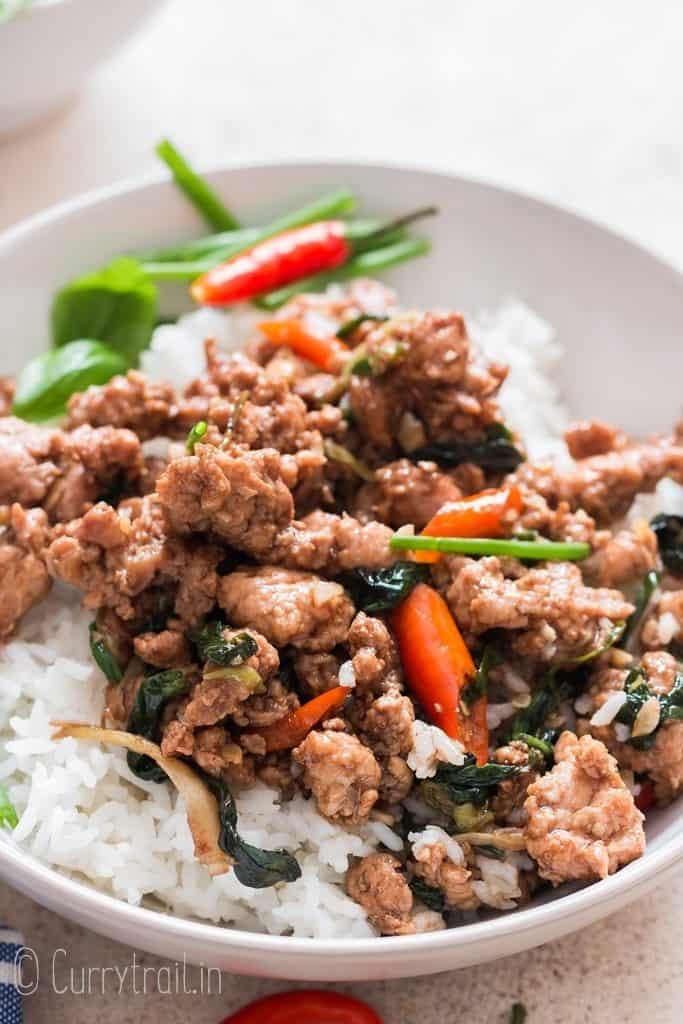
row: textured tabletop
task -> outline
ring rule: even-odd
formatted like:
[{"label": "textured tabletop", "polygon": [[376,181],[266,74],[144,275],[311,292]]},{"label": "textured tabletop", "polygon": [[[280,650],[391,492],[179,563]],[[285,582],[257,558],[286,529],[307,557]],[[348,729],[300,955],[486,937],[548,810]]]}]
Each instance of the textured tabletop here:
[{"label": "textured tabletop", "polygon": [[[569,206],[633,237],[683,268],[683,78],[680,55],[683,8],[667,1],[604,0],[600,3],[530,0],[347,0],[343,3],[255,1],[242,6],[222,0],[172,0],[135,41],[94,79],[76,103],[41,129],[0,146],[0,228],[71,194],[154,169],[153,143],[167,133],[204,163],[277,159],[332,158],[394,161],[453,171],[517,188]],[[501,1024],[515,999],[527,1004],[530,1024],[564,1022],[676,1024],[680,1021],[683,963],[679,921],[683,906],[683,873],[675,883],[596,926],[544,948],[489,965],[431,979],[353,986],[353,990],[374,1003],[389,1024]],[[83,1024],[90,1020],[211,1024],[251,997],[283,986],[224,975],[210,994],[163,994],[175,985],[169,965],[87,933],[4,889],[0,889],[0,920],[22,928],[42,968],[38,991],[26,1001],[28,1024]],[[189,970],[186,988],[201,987],[202,979]],[[105,966],[119,966],[119,972],[100,973]]]}]

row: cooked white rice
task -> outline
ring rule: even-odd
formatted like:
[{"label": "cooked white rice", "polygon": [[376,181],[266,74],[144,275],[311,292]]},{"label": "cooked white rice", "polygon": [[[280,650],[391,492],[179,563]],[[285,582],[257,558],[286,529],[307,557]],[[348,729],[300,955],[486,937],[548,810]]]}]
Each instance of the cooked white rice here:
[{"label": "cooked white rice", "polygon": [[[98,723],[103,707],[102,676],[93,666],[88,647],[89,613],[80,609],[75,593],[57,587],[47,602],[28,615],[16,639],[0,650],[0,777],[19,812],[21,821],[11,837],[4,833],[0,841],[16,843],[36,858],[135,905],[147,900],[162,904],[174,913],[233,924],[241,928],[316,937],[361,936],[373,934],[360,907],[345,895],[341,883],[350,858],[366,854],[380,844],[400,849],[401,839],[380,821],[354,831],[334,826],[316,813],[313,803],[299,797],[279,807],[276,792],[259,784],[238,797],[240,831],[248,841],[262,847],[285,847],[298,855],[303,877],[293,884],[262,890],[246,889],[230,874],[212,879],[196,861],[182,801],[168,786],[143,783],[129,772],[123,752],[69,739],[56,743],[51,740],[50,720],[67,718]],[[506,361],[512,368],[501,397],[506,420],[522,434],[533,454],[555,449],[566,418],[556,390],[547,376],[562,355],[549,326],[520,303],[507,302],[498,312],[476,318],[471,330],[488,355]],[[153,377],[181,386],[203,371],[203,339],[211,335],[226,349],[237,349],[254,314],[245,312],[228,314],[203,309],[155,331],[150,350],[143,355],[142,368]],[[507,908],[518,894],[516,867],[482,859],[482,880],[479,885],[484,903]]]}]

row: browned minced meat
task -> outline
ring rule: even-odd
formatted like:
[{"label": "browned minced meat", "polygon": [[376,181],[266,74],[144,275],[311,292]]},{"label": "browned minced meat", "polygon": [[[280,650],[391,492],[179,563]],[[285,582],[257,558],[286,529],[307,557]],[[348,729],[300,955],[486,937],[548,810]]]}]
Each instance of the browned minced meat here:
[{"label": "browned minced meat", "polygon": [[358,861],[347,871],[345,883],[347,894],[366,911],[370,923],[383,935],[413,934],[416,930],[411,921],[413,905],[413,896],[402,869],[401,862],[390,853],[374,853]]},{"label": "browned minced meat", "polygon": [[366,821],[377,800],[381,774],[380,767],[371,750],[354,737],[343,732],[325,731],[312,731],[293,752],[293,760],[303,768],[303,781],[306,788],[311,791],[321,815],[345,824],[358,824]]},{"label": "browned minced meat", "polygon": [[377,363],[375,376],[352,376],[349,391],[352,410],[362,434],[380,450],[394,451],[405,413],[411,413],[424,428],[426,440],[481,437],[487,425],[500,418],[495,396],[508,372],[503,365],[486,362],[469,340],[462,315],[454,313],[445,314],[425,313],[401,315],[375,327],[365,339],[370,359]]},{"label": "browned minced meat", "polygon": [[551,771],[530,785],[525,806],[528,818],[525,836],[528,854],[537,862],[539,875],[555,885],[571,880],[603,878],[643,854],[645,847],[643,817],[618,772],[616,762],[603,743],[589,736],[578,739],[572,732],[563,732],[555,747],[555,765]]},{"label": "browned minced meat", "polygon": [[523,806],[527,793],[528,786],[540,776],[529,764],[529,749],[526,743],[514,739],[508,744],[497,749],[493,755],[493,762],[516,766],[521,769],[519,774],[503,780],[497,786],[491,802],[491,808],[498,822],[502,824],[520,825],[525,823],[526,815]]},{"label": "browned minced meat", "polygon": [[388,546],[393,532],[390,528],[378,522],[363,524],[351,516],[316,511],[299,521],[294,522],[278,536],[272,555],[272,561],[293,568],[322,572],[327,575],[335,575],[354,568],[381,568],[390,565],[397,558]]},{"label": "browned minced meat", "polygon": [[639,581],[652,569],[657,566],[657,542],[654,534],[645,523],[635,525],[632,529],[624,529],[612,534],[607,531],[599,531],[593,541],[593,554],[580,565],[584,576],[592,585],[604,587],[621,587],[633,581]]},{"label": "browned minced meat", "polygon": [[181,534],[211,531],[232,546],[255,556],[264,555],[271,551],[278,535],[291,521],[294,511],[291,493],[282,480],[280,472],[280,454],[273,449],[234,453],[199,444],[195,450],[197,454],[173,461],[157,483],[157,494],[171,528]]},{"label": "browned minced meat", "polygon": [[405,458],[382,466],[376,471],[374,482],[364,484],[357,493],[353,512],[361,521],[378,520],[396,528],[406,524],[411,524],[421,530],[446,502],[458,500],[463,494],[451,476],[440,471],[434,462],[412,462]]},{"label": "browned minced meat", "polygon": [[339,685],[338,675],[341,662],[335,654],[328,652],[315,652],[301,651],[296,654],[293,660],[293,665],[297,678],[314,696],[327,691]]},{"label": "browned minced meat", "polygon": [[[675,589],[669,590],[663,589],[654,599],[646,614],[640,633],[640,642],[642,646],[651,651],[661,650],[673,644],[680,648],[683,644],[683,589]],[[682,583],[679,578],[678,584]]]},{"label": "browned minced meat", "polygon": [[162,669],[177,667],[187,664],[191,659],[191,655],[189,643],[184,633],[166,629],[160,632],[148,632],[140,634],[134,638],[134,648],[136,655],[146,663]]},{"label": "browned minced meat", "polygon": [[[622,767],[650,776],[654,783],[656,796],[660,802],[665,803],[672,799],[683,787],[683,721],[664,721],[656,732],[654,744],[649,750],[639,750],[628,742],[619,742],[616,737],[614,723],[604,726],[590,725],[590,716],[578,721],[578,730],[583,733],[589,733],[605,743]],[[663,695],[669,692],[681,667],[674,657],[664,651],[644,653],[640,664],[646,674],[648,687],[654,695]],[[628,670],[602,666],[594,672],[588,692],[593,702],[591,715],[603,704],[612,693],[623,690]]]},{"label": "browned minced meat", "polygon": [[605,454],[625,445],[624,435],[618,429],[598,420],[591,419],[574,423],[565,431],[565,439],[571,456],[577,460]]},{"label": "browned minced meat", "polygon": [[560,469],[551,464],[523,463],[512,478],[531,490],[537,492],[553,507],[564,501],[573,510],[580,508],[600,524],[608,525],[626,512],[637,494],[652,491],[663,477],[670,476],[680,482],[683,478],[683,445],[669,438],[656,441],[633,445],[583,459],[568,468]]},{"label": "browned minced meat", "polygon": [[388,804],[398,804],[406,798],[412,789],[414,781],[414,774],[404,759],[396,755],[392,755],[381,763],[382,772],[379,790],[380,798]]},{"label": "browned minced meat", "polygon": [[85,425],[69,433],[63,431],[33,426],[11,416],[0,420],[0,504],[17,502],[25,506],[42,505],[53,522],[77,517],[110,486],[121,473],[135,474],[141,467],[139,439],[131,431],[105,427],[95,428]]},{"label": "browned minced meat", "polygon": [[331,322],[331,333],[335,333],[334,329],[363,314],[378,316],[386,315],[396,308],[397,301],[395,292],[378,281],[365,278],[359,278],[332,293],[303,293],[294,297],[278,312],[278,319],[299,319],[314,315],[318,321],[323,317]]},{"label": "browned minced meat", "polygon": [[177,614],[188,626],[197,622],[210,611],[215,602],[217,581],[216,567],[223,557],[223,551],[216,546],[195,541],[168,537],[162,512],[153,496],[125,501],[116,510],[101,502],[80,518],[55,529],[55,537],[47,551],[48,566],[52,574],[83,591],[85,606],[93,608],[110,607],[121,619],[136,619],[137,601],[152,589],[165,589]]},{"label": "browned minced meat", "polygon": [[0,376],[0,417],[5,417],[10,415],[16,386],[14,378],[9,376]]},{"label": "browned minced meat", "polygon": [[124,376],[115,376],[105,385],[89,387],[86,391],[73,395],[68,404],[67,428],[71,428],[86,424],[93,427],[108,426],[131,429],[142,440],[168,434],[171,422],[175,414],[175,396],[172,388],[166,383],[150,381],[145,375],[135,370],[131,370]]},{"label": "browned minced meat", "polygon": [[467,911],[475,909],[481,904],[472,887],[472,874],[465,865],[456,864],[448,858],[447,852],[443,843],[436,841],[421,846],[418,853],[414,854],[415,860],[411,863],[414,874],[428,885],[441,891],[447,908]]},{"label": "browned minced meat", "polygon": [[367,693],[375,695],[401,688],[402,680],[400,660],[396,644],[387,626],[381,619],[370,616],[360,611],[355,617],[349,630],[347,642],[352,658],[357,694],[362,695]]},{"label": "browned minced meat", "polygon": [[458,623],[467,633],[477,635],[497,627],[511,632],[510,643],[519,655],[542,661],[561,661],[578,656],[602,645],[616,623],[627,619],[634,609],[618,590],[586,587],[576,564],[563,562],[551,563],[539,568],[526,569],[516,561],[487,557],[479,560],[451,559],[448,566],[452,581],[446,588],[446,598]]},{"label": "browned minced meat", "polygon": [[5,510],[6,525],[0,536],[0,641],[11,635],[22,616],[34,605],[44,598],[50,590],[51,584],[42,554],[47,544],[48,536],[47,517],[42,509],[27,510],[15,503],[9,510]]},{"label": "browned minced meat", "polygon": [[272,566],[264,566],[256,568],[243,568],[220,579],[217,597],[229,620],[236,626],[252,626],[278,647],[289,645],[309,651],[329,651],[345,640],[354,612],[353,605],[340,584],[320,579],[315,575]]},{"label": "browned minced meat", "polygon": [[353,700],[348,711],[349,718],[365,743],[370,746],[377,756],[386,757],[393,755],[407,755],[413,747],[412,727],[415,717],[414,707],[409,697],[403,694],[397,689],[391,689],[375,698],[365,699],[361,696]]}]

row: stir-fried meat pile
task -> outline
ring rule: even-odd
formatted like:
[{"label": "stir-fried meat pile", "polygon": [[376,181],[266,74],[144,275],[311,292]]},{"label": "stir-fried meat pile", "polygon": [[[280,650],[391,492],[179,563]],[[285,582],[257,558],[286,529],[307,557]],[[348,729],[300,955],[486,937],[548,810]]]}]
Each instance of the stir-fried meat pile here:
[{"label": "stir-fried meat pile", "polygon": [[[395,297],[373,282],[357,282],[342,296],[297,296],[281,316],[355,324],[334,367],[319,368],[255,335],[238,354],[206,342],[207,372],[179,392],[136,371],[72,397],[63,427],[34,426],[11,416],[12,381],[3,379],[0,427],[0,637],[6,639],[57,579],[78,589],[93,612],[93,653],[107,677],[105,724],[159,741],[164,756],[182,758],[221,784],[278,786],[284,801],[301,791],[331,821],[353,829],[378,828],[392,851],[374,853],[349,867],[345,887],[382,934],[406,934],[438,926],[482,906],[511,910],[539,884],[602,878],[643,853],[643,809],[672,799],[683,785],[683,553],[670,550],[675,529],[626,518],[636,495],[652,492],[663,477],[683,483],[681,433],[635,442],[599,420],[575,424],[566,434],[568,458],[552,463],[525,462],[522,441],[506,429],[497,397],[508,370],[476,350],[459,313],[394,313]],[[410,538],[424,529],[429,537],[493,538],[502,547],[445,554],[410,550]],[[184,441],[198,420],[207,427],[188,447]],[[505,515],[494,516],[496,495],[508,495]],[[431,593],[433,614],[424,619],[424,593]]]}]

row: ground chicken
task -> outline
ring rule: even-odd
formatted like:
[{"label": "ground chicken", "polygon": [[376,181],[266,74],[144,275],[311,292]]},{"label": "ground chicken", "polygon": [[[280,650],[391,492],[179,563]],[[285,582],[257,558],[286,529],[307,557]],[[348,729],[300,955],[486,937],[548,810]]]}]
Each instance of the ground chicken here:
[{"label": "ground chicken", "polygon": [[616,762],[603,743],[587,735],[579,739],[571,732],[564,732],[556,744],[554,769],[530,785],[525,803],[528,820],[525,836],[528,854],[537,862],[539,875],[555,885],[571,880],[604,878],[643,854],[645,847],[642,813],[636,808],[632,796],[619,775]]},{"label": "ground chicken", "polygon": [[[628,670],[600,666],[592,675],[588,692],[592,704],[589,717],[578,721],[578,730],[582,733],[589,733],[602,741],[616,758],[620,766],[638,773],[647,774],[654,781],[657,799],[664,804],[669,801],[683,788],[683,721],[676,720],[664,722],[657,730],[653,746],[648,750],[639,750],[627,741],[621,743],[617,738],[618,722],[603,726],[595,726],[590,723],[590,717],[615,692],[623,690]],[[664,651],[644,653],[641,660],[641,666],[646,674],[648,687],[653,694],[662,696],[670,691],[680,670],[680,665],[674,657]]]},{"label": "ground chicken", "polygon": [[339,584],[323,580],[314,575],[271,566],[244,568],[220,579],[218,599],[230,622],[237,626],[252,626],[278,647],[289,645],[309,651],[329,651],[345,640],[353,614],[353,604]]},{"label": "ground chicken", "polygon": [[617,590],[597,589],[585,586],[577,565],[565,562],[551,563],[539,568],[526,569],[514,560],[503,561],[495,557],[486,557],[476,561],[468,559],[449,559],[446,564],[452,581],[446,588],[446,598],[459,625],[468,633],[476,635],[497,628],[512,631],[511,644],[516,653],[539,661],[566,661],[601,646],[617,622],[626,620],[634,609]]},{"label": "ground chicken", "polygon": [[637,493],[652,492],[662,477],[670,476],[680,482],[683,478],[683,445],[670,438],[658,441],[634,445],[582,459],[567,468],[559,468],[551,464],[524,463],[511,478],[540,495],[553,507],[565,501],[572,510],[580,508],[602,525],[608,525],[626,513]]},{"label": "ground chicken", "polygon": [[89,387],[86,391],[73,395],[69,401],[67,415],[67,427],[71,428],[86,424],[93,427],[108,426],[131,429],[142,440],[168,434],[175,411],[174,406],[175,398],[173,390],[167,383],[151,381],[139,371],[131,370],[124,376],[115,376],[107,384]]},{"label": "ground chicken", "polygon": [[374,481],[363,485],[356,495],[353,512],[363,522],[378,520],[396,529],[405,524],[413,524],[417,530],[422,529],[447,501],[455,501],[462,497],[462,493],[452,477],[440,471],[435,463],[425,461],[414,463],[405,458],[382,466],[376,471]]},{"label": "ground chicken", "polygon": [[496,750],[493,755],[493,761],[501,764],[514,765],[522,769],[519,774],[503,780],[496,787],[491,803],[491,807],[497,822],[503,825],[523,825],[526,821],[526,813],[524,809],[524,803],[529,785],[540,777],[530,764],[530,750],[525,742],[514,740]]},{"label": "ground chicken", "polygon": [[356,519],[347,515],[340,516],[322,511],[315,511],[301,520],[294,522],[278,536],[276,545],[271,555],[272,561],[290,568],[321,572],[327,575],[335,575],[354,568],[381,568],[390,565],[397,558],[388,546],[393,531],[382,523],[372,522],[363,525]]},{"label": "ground chicken", "polygon": [[415,861],[412,865],[415,875],[432,888],[438,889],[442,893],[446,909],[465,911],[475,910],[481,904],[472,886],[472,873],[463,863],[456,863],[449,858],[445,844],[436,840],[434,842],[422,843],[414,854]]},{"label": "ground chicken", "polygon": [[596,535],[593,543],[594,553],[580,566],[584,576],[593,586],[608,587],[622,587],[626,584],[640,580],[657,565],[657,542],[653,532],[645,524],[629,529],[623,529],[612,535],[606,531],[602,531]]},{"label": "ground chicken", "polygon": [[396,689],[392,689],[369,701],[360,696],[354,700],[348,710],[348,716],[361,737],[373,750],[377,756],[407,755],[413,747],[413,739],[412,726],[415,719],[414,708],[411,699]]},{"label": "ground chicken", "polygon": [[134,650],[138,657],[146,663],[161,669],[180,667],[187,664],[191,659],[190,644],[182,632],[164,630],[156,633],[152,632],[142,633],[134,638]]},{"label": "ground chicken", "polygon": [[303,768],[303,781],[314,797],[319,811],[326,817],[345,824],[358,824],[366,821],[378,798],[381,770],[371,750],[365,746],[355,737],[342,732],[312,731],[293,752],[293,760]]},{"label": "ground chicken", "polygon": [[407,412],[420,422],[426,441],[475,438],[480,438],[488,425],[500,418],[495,396],[508,372],[501,364],[487,363],[469,340],[463,318],[458,314],[411,313],[399,316],[375,327],[365,339],[368,357],[376,371],[374,376],[352,376],[349,393],[352,409],[361,433],[379,450],[395,451],[395,439],[401,436],[401,425]]},{"label": "ground chicken", "polygon": [[294,656],[293,663],[294,671],[299,682],[314,696],[327,691],[339,685],[339,678],[340,659],[331,652],[315,652],[301,651]]},{"label": "ground chicken", "polygon": [[42,555],[47,545],[48,533],[47,517],[42,509],[27,510],[15,503],[9,510],[5,510],[7,523],[0,535],[0,640],[6,639],[13,633],[22,616],[34,605],[47,596],[51,583]]},{"label": "ground chicken", "polygon": [[360,860],[347,871],[345,884],[348,895],[366,911],[370,923],[383,935],[413,934],[416,930],[411,920],[413,905],[413,896],[403,873],[400,861],[390,853],[374,853]]},{"label": "ground chicken", "polygon": [[565,439],[571,456],[577,460],[604,454],[624,446],[625,442],[624,434],[616,428],[597,420],[587,420],[574,423],[565,431]]},{"label": "ground chicken", "polygon": [[195,449],[196,454],[172,462],[157,483],[157,493],[170,527],[181,534],[210,531],[237,549],[258,557],[270,553],[278,535],[291,521],[294,511],[292,495],[280,477],[280,454],[273,449],[232,454],[208,445],[198,445]]},{"label": "ground chicken", "polygon": [[411,790],[414,782],[414,776],[412,771],[405,760],[398,756],[391,756],[381,762],[381,777],[379,790],[380,798],[388,804],[399,804],[407,797]]},{"label": "ground chicken", "polygon": [[360,611],[355,617],[349,630],[347,642],[352,658],[356,686],[358,695],[366,693],[377,695],[386,691],[400,689],[402,684],[400,660],[395,642],[384,620],[370,616]]}]

